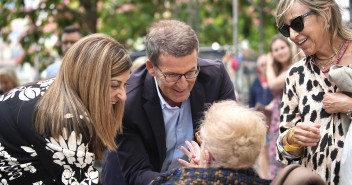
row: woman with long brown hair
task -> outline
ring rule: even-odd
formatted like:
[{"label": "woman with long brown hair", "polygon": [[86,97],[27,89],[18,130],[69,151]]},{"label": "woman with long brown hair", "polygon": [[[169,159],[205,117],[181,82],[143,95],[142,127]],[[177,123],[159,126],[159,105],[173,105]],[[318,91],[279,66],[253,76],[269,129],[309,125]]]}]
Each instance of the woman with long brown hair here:
[{"label": "woman with long brown hair", "polygon": [[103,159],[103,151],[107,149],[114,150],[116,146],[114,138],[120,129],[126,95],[125,88],[130,74],[131,61],[127,51],[115,40],[103,34],[93,34],[82,39],[73,45],[64,57],[62,65],[56,78],[33,83],[29,85],[20,87],[0,97],[0,151],[1,155],[0,160],[0,182],[7,184],[25,183],[50,184],[71,184],[75,183],[98,184],[99,180],[98,172],[93,166],[94,159]]},{"label": "woman with long brown hair", "polygon": [[293,64],[293,57],[290,43],[287,39],[280,35],[273,37],[270,46],[270,52],[267,57],[267,79],[268,85],[273,95],[273,99],[271,103],[265,108],[272,111],[269,130],[268,131],[268,145],[269,167],[269,178],[272,179],[277,175],[284,166],[283,164],[276,160],[276,141],[279,134],[280,115],[280,111],[282,95],[283,89],[284,89],[285,77],[289,67]]}]

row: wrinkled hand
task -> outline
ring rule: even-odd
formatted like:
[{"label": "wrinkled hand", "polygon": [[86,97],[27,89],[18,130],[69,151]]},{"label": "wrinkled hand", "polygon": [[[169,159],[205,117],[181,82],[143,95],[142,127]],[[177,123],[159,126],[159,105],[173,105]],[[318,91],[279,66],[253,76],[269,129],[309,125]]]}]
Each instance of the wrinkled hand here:
[{"label": "wrinkled hand", "polygon": [[319,131],[320,126],[319,124],[311,123],[298,123],[294,128],[293,133],[294,143],[298,144],[302,146],[316,146],[317,143],[320,139],[321,138],[320,133],[320,129]]},{"label": "wrinkled hand", "polygon": [[323,107],[327,113],[339,113],[337,112],[346,113],[352,106],[352,99],[346,95],[342,93],[326,93],[323,98],[322,104],[323,102]]},{"label": "wrinkled hand", "polygon": [[182,159],[178,159],[179,162],[186,167],[200,167],[200,148],[198,144],[194,141],[189,142],[189,141],[186,140],[185,143],[189,149],[188,151],[185,147],[181,146],[181,149],[184,153],[190,160],[189,162]]}]

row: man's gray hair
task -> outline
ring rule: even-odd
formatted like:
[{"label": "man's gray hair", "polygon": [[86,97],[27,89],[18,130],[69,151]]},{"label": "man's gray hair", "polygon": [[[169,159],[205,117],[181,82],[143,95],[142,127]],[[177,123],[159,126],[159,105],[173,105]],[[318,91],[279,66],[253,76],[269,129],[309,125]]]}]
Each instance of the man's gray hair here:
[{"label": "man's gray hair", "polygon": [[182,57],[191,54],[195,49],[198,53],[199,42],[196,34],[194,30],[188,25],[183,22],[175,20],[162,20],[153,24],[148,33],[146,37],[146,48],[147,56],[151,61],[154,66],[157,66],[159,62],[159,56],[162,54],[170,55],[176,57]]}]

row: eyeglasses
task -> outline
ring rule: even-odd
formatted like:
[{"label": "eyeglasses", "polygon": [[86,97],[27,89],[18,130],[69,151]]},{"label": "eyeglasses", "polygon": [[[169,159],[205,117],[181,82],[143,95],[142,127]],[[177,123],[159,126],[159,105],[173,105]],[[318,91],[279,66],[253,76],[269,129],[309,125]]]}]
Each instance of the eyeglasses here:
[{"label": "eyeglasses", "polygon": [[200,131],[199,131],[195,133],[196,140],[199,144],[200,146],[202,143],[200,136]]},{"label": "eyeglasses", "polygon": [[280,28],[279,29],[280,33],[284,36],[286,37],[290,37],[290,27],[297,32],[301,32],[304,28],[304,17],[306,17],[317,12],[313,11],[309,11],[307,13],[297,17],[291,21],[290,25],[285,25]]},{"label": "eyeglasses", "polygon": [[160,68],[157,67],[161,73],[164,77],[165,79],[165,81],[170,82],[176,82],[183,76],[187,79],[192,79],[197,77],[199,73],[200,69],[199,65],[196,70],[189,71],[183,74],[172,73],[168,73],[166,74],[161,71]]},{"label": "eyeglasses", "polygon": [[65,46],[66,45],[70,43],[72,45],[76,42],[78,41],[68,40],[67,40],[62,42]]}]

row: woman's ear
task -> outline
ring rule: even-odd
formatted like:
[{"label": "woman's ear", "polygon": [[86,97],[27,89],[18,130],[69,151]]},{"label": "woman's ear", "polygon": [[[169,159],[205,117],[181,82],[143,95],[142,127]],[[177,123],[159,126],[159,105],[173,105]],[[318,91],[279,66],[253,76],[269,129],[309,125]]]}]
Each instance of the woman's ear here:
[{"label": "woman's ear", "polygon": [[332,15],[331,8],[331,6],[328,6],[324,9],[327,11],[327,15],[328,23],[330,23]]},{"label": "woman's ear", "polygon": [[205,149],[203,154],[204,164],[205,165],[207,165],[211,163],[211,155],[209,151]]},{"label": "woman's ear", "polygon": [[153,65],[151,61],[149,60],[151,59],[147,59],[146,62],[146,67],[151,76],[155,76],[154,66]]}]

